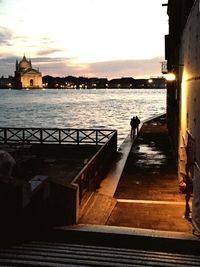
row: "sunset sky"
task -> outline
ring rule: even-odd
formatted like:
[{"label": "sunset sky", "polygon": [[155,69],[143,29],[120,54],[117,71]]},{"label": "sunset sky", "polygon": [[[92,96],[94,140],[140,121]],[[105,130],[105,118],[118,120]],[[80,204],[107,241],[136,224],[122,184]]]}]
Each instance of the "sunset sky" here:
[{"label": "sunset sky", "polygon": [[94,77],[105,77],[109,78],[126,76],[137,77],[144,77],[154,75],[161,75],[160,69],[160,63],[164,58],[164,35],[168,33],[168,18],[166,12],[166,7],[162,7],[162,3],[166,3],[168,0],[72,0],[59,0],[55,1],[45,0],[36,0],[32,1],[22,0],[0,0],[0,75],[13,75],[16,59],[21,59],[25,53],[26,57],[32,60],[33,67],[39,68],[43,75],[48,74],[54,76],[69,76],[67,75]]}]

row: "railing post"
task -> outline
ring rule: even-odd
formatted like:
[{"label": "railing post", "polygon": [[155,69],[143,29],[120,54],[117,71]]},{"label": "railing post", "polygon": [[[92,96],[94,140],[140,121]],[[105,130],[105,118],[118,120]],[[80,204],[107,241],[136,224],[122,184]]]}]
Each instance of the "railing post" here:
[{"label": "railing post", "polygon": [[44,130],[40,129],[40,144],[43,144],[43,131]]},{"label": "railing post", "polygon": [[79,130],[77,130],[77,143],[79,146],[80,141],[79,143]]},{"label": "railing post", "polygon": [[7,129],[4,129],[4,143],[7,143]]},{"label": "railing post", "polygon": [[22,129],[22,139],[23,141],[21,142],[25,143],[25,129]]},{"label": "railing post", "polygon": [[96,145],[98,145],[98,130],[96,130]]},{"label": "railing post", "polygon": [[61,144],[61,129],[58,129],[59,133],[59,144]]}]

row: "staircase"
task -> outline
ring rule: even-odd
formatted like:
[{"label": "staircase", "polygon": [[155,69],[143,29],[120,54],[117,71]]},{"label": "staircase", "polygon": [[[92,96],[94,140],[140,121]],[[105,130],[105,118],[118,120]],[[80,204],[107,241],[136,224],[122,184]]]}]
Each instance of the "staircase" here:
[{"label": "staircase", "polygon": [[51,242],[35,242],[34,241],[6,248],[0,249],[0,266],[55,266],[59,267],[68,266],[74,267],[75,266],[101,266],[124,267],[135,266],[139,267],[148,266],[158,266],[162,267],[165,266],[170,267],[174,266],[179,267],[200,266],[200,256],[194,255],[188,255],[160,252],[131,249],[108,247],[78,244],[71,244]]}]

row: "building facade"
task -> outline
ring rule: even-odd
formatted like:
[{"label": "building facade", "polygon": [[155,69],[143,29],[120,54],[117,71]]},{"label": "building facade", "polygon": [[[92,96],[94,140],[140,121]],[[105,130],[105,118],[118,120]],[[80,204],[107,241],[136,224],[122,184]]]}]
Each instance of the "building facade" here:
[{"label": "building facade", "polygon": [[20,87],[24,89],[28,88],[32,88],[39,89],[43,88],[42,79],[42,73],[37,70],[32,68],[32,65],[31,60],[28,61],[25,56],[24,56],[22,60],[18,63],[18,61],[16,61],[15,79],[18,81],[18,87]]},{"label": "building facade", "polygon": [[168,7],[167,11],[169,18],[169,34],[165,36],[165,57],[167,61],[167,66],[168,72],[171,72],[175,74],[177,78],[174,82],[168,83],[167,88],[167,118],[168,128],[174,148],[175,157],[178,159],[179,124],[180,116],[179,111],[180,87],[179,70],[182,66],[181,67],[182,63],[180,63],[179,59],[181,40],[182,34],[184,30],[190,11],[193,5],[195,0],[168,0]]},{"label": "building facade", "polygon": [[193,206],[192,211],[193,224],[196,230],[200,233],[200,143],[199,139],[200,133],[200,1],[196,0],[188,18],[187,23],[182,36],[179,57],[179,61],[182,65],[182,67],[179,71],[179,76],[181,80],[180,91],[180,125],[179,148],[179,175],[182,180],[182,175],[193,182]]},{"label": "building facade", "polygon": [[176,81],[171,84],[168,84],[168,91],[167,96],[168,100],[167,105],[169,133],[172,138],[177,156],[177,160],[179,180],[180,187],[184,190],[189,200],[190,195],[193,194],[192,205],[192,221],[194,229],[200,234],[200,142],[199,138],[200,134],[200,0],[180,0],[172,1],[168,0],[169,29],[170,27],[169,34],[166,38],[166,58],[168,61],[168,71],[176,73]]}]

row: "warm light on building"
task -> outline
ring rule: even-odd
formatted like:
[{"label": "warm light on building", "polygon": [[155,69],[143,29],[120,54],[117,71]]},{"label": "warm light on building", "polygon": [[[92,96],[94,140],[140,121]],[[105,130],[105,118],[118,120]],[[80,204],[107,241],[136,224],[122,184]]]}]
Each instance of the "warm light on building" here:
[{"label": "warm light on building", "polygon": [[182,80],[181,89],[181,132],[184,137],[186,135],[187,127],[188,127],[187,124],[187,73],[184,69]]},{"label": "warm light on building", "polygon": [[17,59],[16,62],[15,79],[22,85],[19,85],[19,87],[26,88],[35,88],[41,89],[43,88],[42,81],[42,73],[37,70],[32,68],[32,65],[31,60],[27,60],[25,56],[26,55],[24,55],[22,60],[19,63]]}]

